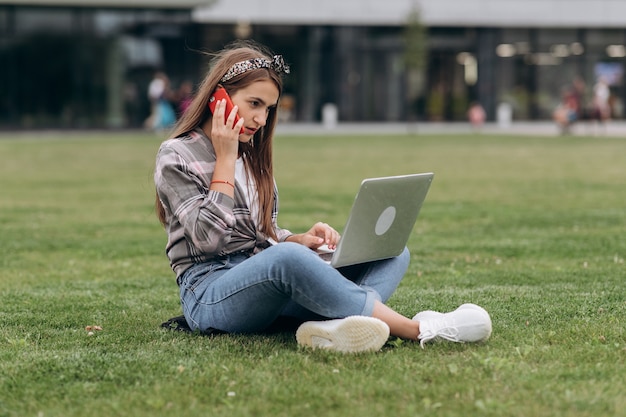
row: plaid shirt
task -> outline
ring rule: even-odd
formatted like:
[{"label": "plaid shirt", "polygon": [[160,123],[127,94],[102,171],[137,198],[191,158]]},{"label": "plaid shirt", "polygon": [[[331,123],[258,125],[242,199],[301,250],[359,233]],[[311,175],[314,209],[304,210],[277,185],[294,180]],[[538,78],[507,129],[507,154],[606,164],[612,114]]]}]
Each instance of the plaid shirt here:
[{"label": "plaid shirt", "polygon": [[[171,266],[177,277],[194,264],[206,262],[221,256],[241,251],[248,251],[255,253],[269,246],[268,237],[257,230],[256,222],[252,218],[240,185],[236,183],[234,199],[220,192],[209,190],[216,160],[216,156],[212,144],[202,130],[198,128],[184,137],[169,139],[162,143],[157,155],[154,179],[158,196],[165,210],[167,238],[166,252]],[[278,191],[274,184],[274,203],[272,213],[273,224],[279,241],[283,241],[292,234],[287,230],[279,228],[276,223],[278,211]]]}]

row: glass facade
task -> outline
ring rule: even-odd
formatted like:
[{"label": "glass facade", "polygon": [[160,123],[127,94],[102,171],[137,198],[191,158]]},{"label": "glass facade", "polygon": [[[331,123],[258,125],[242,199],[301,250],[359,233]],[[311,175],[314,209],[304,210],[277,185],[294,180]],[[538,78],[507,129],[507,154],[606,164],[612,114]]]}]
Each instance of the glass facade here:
[{"label": "glass facade", "polygon": [[[177,32],[171,32],[191,21],[189,11],[102,10],[83,8],[64,8],[0,6],[0,121],[0,128],[91,128],[140,126],[149,111],[149,103],[140,90],[145,89],[155,69],[161,67],[165,61],[164,52],[172,38],[183,37]],[[140,30],[148,24],[152,33]],[[166,29],[157,33],[160,26]],[[172,62],[180,62],[173,56]]]},{"label": "glass facade", "polygon": [[612,117],[623,118],[626,95],[623,78],[625,59],[626,29],[554,28],[435,27],[426,30],[428,43],[426,65],[417,71],[407,69],[405,27],[224,24],[200,24],[192,22],[190,10],[159,10],[0,6],[0,128],[66,128],[141,127],[150,110],[146,92],[148,83],[157,69],[165,70],[174,88],[186,81],[199,82],[207,67],[208,57],[204,52],[214,51],[238,37],[250,37],[283,54],[292,66],[292,74],[286,79],[285,92],[289,121],[319,121],[325,103],[336,104],[341,121],[465,121],[470,102],[481,102],[489,120],[495,120],[501,105],[511,106],[514,120],[549,120],[566,93],[576,85],[583,101],[583,116],[591,116],[593,86],[601,77],[610,83]]},{"label": "glass facade", "polygon": [[623,118],[622,104],[625,97],[624,83],[621,75],[624,67],[624,54],[620,52],[620,45],[624,45],[625,30],[568,29],[504,29],[496,52],[498,56],[498,101],[510,103],[513,107],[515,116],[520,119],[549,119],[565,93],[576,85],[581,89],[583,104],[583,116],[590,117],[593,91],[593,87],[600,77],[598,69],[606,64],[620,75],[613,78],[611,83],[612,109],[614,118]]}]

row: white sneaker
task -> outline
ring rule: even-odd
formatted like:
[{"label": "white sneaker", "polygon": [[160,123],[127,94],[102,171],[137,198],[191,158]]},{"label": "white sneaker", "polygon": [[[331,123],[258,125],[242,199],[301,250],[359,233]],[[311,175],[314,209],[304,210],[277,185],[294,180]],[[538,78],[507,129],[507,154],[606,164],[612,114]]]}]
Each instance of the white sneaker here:
[{"label": "white sneaker", "polygon": [[318,348],[347,353],[378,351],[388,340],[390,332],[388,325],[379,319],[365,316],[350,316],[346,318],[324,321],[311,321],[303,323],[296,331],[296,337],[298,344],[316,349]]},{"label": "white sneaker", "polygon": [[479,306],[474,304],[463,304],[453,311],[446,314],[428,310],[421,312],[415,315],[412,319],[420,322],[420,333],[418,337],[422,348],[427,341],[442,339],[455,342],[479,342],[487,340],[490,336],[492,331],[492,326],[490,317],[486,310]]},{"label": "white sneaker", "polygon": [[[418,321],[420,322],[425,320],[429,320],[440,319],[444,317],[445,313],[430,310],[426,310],[416,314],[413,318],[414,321]],[[461,310],[466,308],[470,309],[474,309],[484,311],[484,309],[476,304],[466,303],[458,307],[457,310]]]}]

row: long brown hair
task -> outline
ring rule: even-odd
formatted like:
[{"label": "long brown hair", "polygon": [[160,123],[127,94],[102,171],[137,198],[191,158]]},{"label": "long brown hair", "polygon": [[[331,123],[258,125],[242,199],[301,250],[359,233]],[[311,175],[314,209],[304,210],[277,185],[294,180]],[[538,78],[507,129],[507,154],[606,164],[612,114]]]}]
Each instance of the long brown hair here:
[{"label": "long brown hair", "polygon": [[[250,70],[225,82],[220,81],[224,75],[235,63],[256,58],[263,58],[271,60],[273,55],[266,47],[250,41],[238,41],[231,44],[215,55],[211,61],[209,71],[197,90],[191,103],[186,111],[174,127],[170,137],[178,137],[186,134],[204,123],[211,115],[208,105],[209,99],[219,84],[223,86],[229,94],[233,94],[237,91],[261,79],[269,79],[274,82],[279,92],[279,98],[282,93],[282,82],[281,75],[270,69],[262,68]],[[252,142],[239,144],[239,151],[243,158],[248,173],[252,175],[257,186],[260,214],[259,222],[261,231],[270,237],[276,239],[272,221],[272,213],[274,194],[272,141],[277,118],[277,106],[270,108],[265,126],[255,133]],[[157,216],[162,224],[166,226],[166,218],[165,211],[157,194],[155,205]]]}]

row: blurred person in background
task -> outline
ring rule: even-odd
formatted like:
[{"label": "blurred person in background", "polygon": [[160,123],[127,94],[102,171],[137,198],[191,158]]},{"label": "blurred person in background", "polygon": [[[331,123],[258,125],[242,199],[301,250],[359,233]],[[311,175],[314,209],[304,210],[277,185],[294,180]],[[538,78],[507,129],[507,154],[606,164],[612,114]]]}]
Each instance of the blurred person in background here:
[{"label": "blurred person in background", "polygon": [[182,117],[191,103],[193,96],[193,85],[191,81],[186,80],[181,83],[178,89],[176,97],[177,105],[177,114],[178,118]]},{"label": "blurred person in background", "polygon": [[576,97],[571,89],[565,89],[562,94],[561,100],[559,104],[556,108],[553,114],[553,118],[560,130],[561,134],[570,134],[572,125],[578,120],[579,109]]},{"label": "blurred person in background", "polygon": [[176,121],[176,117],[175,112],[171,103],[172,93],[170,87],[170,83],[169,79],[165,73],[161,71],[157,71],[154,76],[148,87],[148,96],[151,106],[151,113],[145,122],[145,127],[150,130],[161,131],[172,127]]},{"label": "blurred person in background", "polygon": [[[272,142],[283,85],[282,77],[290,71],[282,57],[253,42],[237,42],[214,56],[210,69],[187,110],[176,125],[169,139],[162,143],[156,158],[155,177],[157,214],[168,235],[166,252],[177,281],[184,318],[176,323],[191,330],[208,334],[216,332],[239,333],[264,332],[284,318],[297,326],[296,339],[301,346],[347,352],[377,351],[382,347],[391,335],[422,343],[441,339],[457,342],[476,342],[486,340],[491,335],[491,318],[484,309],[474,304],[465,304],[449,314],[425,310],[411,319],[396,312],[384,304],[394,292],[407,270],[410,258],[407,248],[397,257],[343,268],[335,269],[321,259],[315,250],[324,245],[334,250],[340,238],[339,233],[326,223],[319,222],[303,233],[293,233],[278,226],[278,193],[273,174]],[[217,99],[213,115],[209,108],[210,99],[218,87],[224,87],[235,106],[227,113],[225,99]]]},{"label": "blurred person in background", "polygon": [[584,95],[586,86],[582,78],[576,76],[571,85],[563,89],[560,102],[553,114],[553,119],[559,127],[561,134],[567,134],[571,133],[571,127],[577,122],[585,118]]},{"label": "blurred person in background", "polygon": [[583,120],[588,118],[588,112],[586,108],[585,96],[587,87],[585,82],[583,78],[578,76],[573,79],[571,90],[571,93],[573,97],[573,101],[577,115],[577,120]]},{"label": "blurred person in background", "polygon": [[592,111],[592,119],[602,126],[611,118],[611,109],[610,102],[611,94],[608,82],[602,75],[596,83],[593,88]]},{"label": "blurred person in background", "polygon": [[484,124],[486,120],[486,113],[483,107],[477,102],[472,102],[469,108],[467,113],[468,119],[472,127],[476,131],[481,131]]}]

